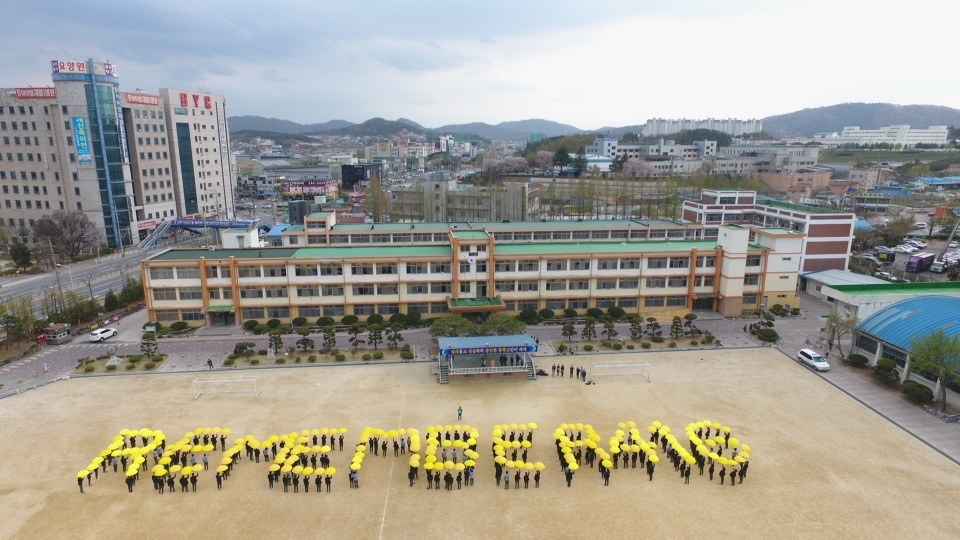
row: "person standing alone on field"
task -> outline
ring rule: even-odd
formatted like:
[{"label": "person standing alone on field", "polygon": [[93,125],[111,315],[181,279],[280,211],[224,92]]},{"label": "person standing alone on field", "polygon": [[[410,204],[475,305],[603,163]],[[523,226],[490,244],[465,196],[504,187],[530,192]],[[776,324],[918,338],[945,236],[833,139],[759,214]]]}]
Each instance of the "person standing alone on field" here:
[{"label": "person standing alone on field", "polygon": [[458,407],[457,413],[458,417],[458,421],[462,420],[462,413],[463,411],[462,406],[460,407]]}]

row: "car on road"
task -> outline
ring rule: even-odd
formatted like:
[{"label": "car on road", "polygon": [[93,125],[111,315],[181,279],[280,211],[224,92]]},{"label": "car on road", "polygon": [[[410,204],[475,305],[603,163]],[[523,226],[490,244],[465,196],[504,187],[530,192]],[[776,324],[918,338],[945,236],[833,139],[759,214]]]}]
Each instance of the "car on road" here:
[{"label": "car on road", "polygon": [[948,248],[955,248],[960,247],[960,242],[956,241],[952,241],[948,244]]},{"label": "car on road", "polygon": [[862,260],[871,262],[875,264],[881,264],[881,262],[877,257],[867,254],[869,255],[861,255],[860,258]]},{"label": "car on road", "polygon": [[94,342],[102,342],[105,340],[118,334],[117,330],[113,328],[100,328],[95,330],[90,334],[89,341]]},{"label": "car on road", "polygon": [[889,272],[885,272],[881,271],[879,272],[875,272],[874,275],[876,277],[887,280],[891,280],[896,279]]},{"label": "car on road", "polygon": [[816,371],[830,371],[830,366],[826,359],[817,353],[817,352],[810,349],[801,349],[798,354],[798,359],[800,363],[808,366]]},{"label": "car on road", "polygon": [[929,225],[925,222],[917,222],[913,224],[914,229],[926,229]]}]

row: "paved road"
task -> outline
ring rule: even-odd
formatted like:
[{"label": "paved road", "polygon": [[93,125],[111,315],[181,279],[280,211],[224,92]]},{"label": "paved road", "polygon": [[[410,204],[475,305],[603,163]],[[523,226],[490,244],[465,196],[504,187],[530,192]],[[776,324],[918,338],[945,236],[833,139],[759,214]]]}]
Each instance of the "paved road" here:
[{"label": "paved road", "polygon": [[[804,372],[822,379],[906,431],[960,465],[960,424],[947,424],[904,400],[898,393],[877,385],[834,359],[830,372],[815,373],[799,365],[795,353],[806,346],[827,354],[820,330],[824,325],[823,319],[829,311],[829,305],[805,293],[801,293],[804,316],[777,321],[776,328],[783,338],[776,348],[783,353],[781,361],[795,365],[800,377]],[[85,336],[79,336],[68,345],[44,346],[43,352],[0,369],[0,398],[69,376],[79,359],[106,353],[110,347],[116,347],[119,354],[138,354],[142,326],[146,321],[146,312],[142,311],[122,320],[117,326],[119,335],[105,343],[88,343]],[[219,369],[237,341],[252,341],[265,349],[267,340],[264,336],[249,336],[237,331],[229,335],[216,335],[217,330],[210,330],[214,335],[163,339],[158,343],[162,352],[172,356],[160,370],[166,372],[207,371],[206,361],[210,358]],[[724,348],[760,346],[743,331],[743,325],[751,321],[732,319],[697,320],[697,326],[703,330],[709,330],[722,340]],[[555,324],[529,327],[528,332],[541,340],[540,362],[546,365],[554,352],[550,341],[562,340],[561,327]],[[432,341],[426,328],[404,331],[405,341],[416,349],[418,361],[429,361]],[[348,335],[342,333],[338,338],[338,348],[349,349]],[[629,336],[629,325],[619,324],[617,328],[620,336]],[[287,336],[284,343],[291,346],[300,336]]]}]

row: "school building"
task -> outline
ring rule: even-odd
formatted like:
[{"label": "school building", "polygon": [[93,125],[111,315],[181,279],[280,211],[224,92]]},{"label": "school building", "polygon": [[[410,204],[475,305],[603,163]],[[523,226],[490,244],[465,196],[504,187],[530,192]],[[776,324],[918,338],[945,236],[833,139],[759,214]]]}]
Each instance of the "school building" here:
[{"label": "school building", "polygon": [[251,320],[335,317],[418,312],[427,317],[456,313],[474,317],[498,311],[515,314],[527,309],[578,310],[616,307],[646,316],[668,317],[695,311],[737,316],[767,304],[799,305],[796,289],[804,234],[780,228],[746,228],[735,224],[718,226],[712,238],[704,238],[701,225],[658,220],[578,221],[495,223],[336,224],[336,213],[320,212],[283,231],[282,247],[235,249],[170,249],[144,260],[141,267],[149,319],[164,322],[183,320],[203,324],[236,324]]}]

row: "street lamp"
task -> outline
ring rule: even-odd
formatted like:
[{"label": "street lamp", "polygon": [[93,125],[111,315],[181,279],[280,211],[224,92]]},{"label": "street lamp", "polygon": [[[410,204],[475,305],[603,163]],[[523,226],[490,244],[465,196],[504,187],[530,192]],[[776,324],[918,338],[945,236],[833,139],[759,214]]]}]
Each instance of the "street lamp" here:
[{"label": "street lamp", "polygon": [[74,287],[74,280],[72,274],[72,270],[70,266],[71,265],[66,265],[57,263],[57,267],[63,267],[67,268],[69,277],[70,277],[70,284],[72,290]]}]

